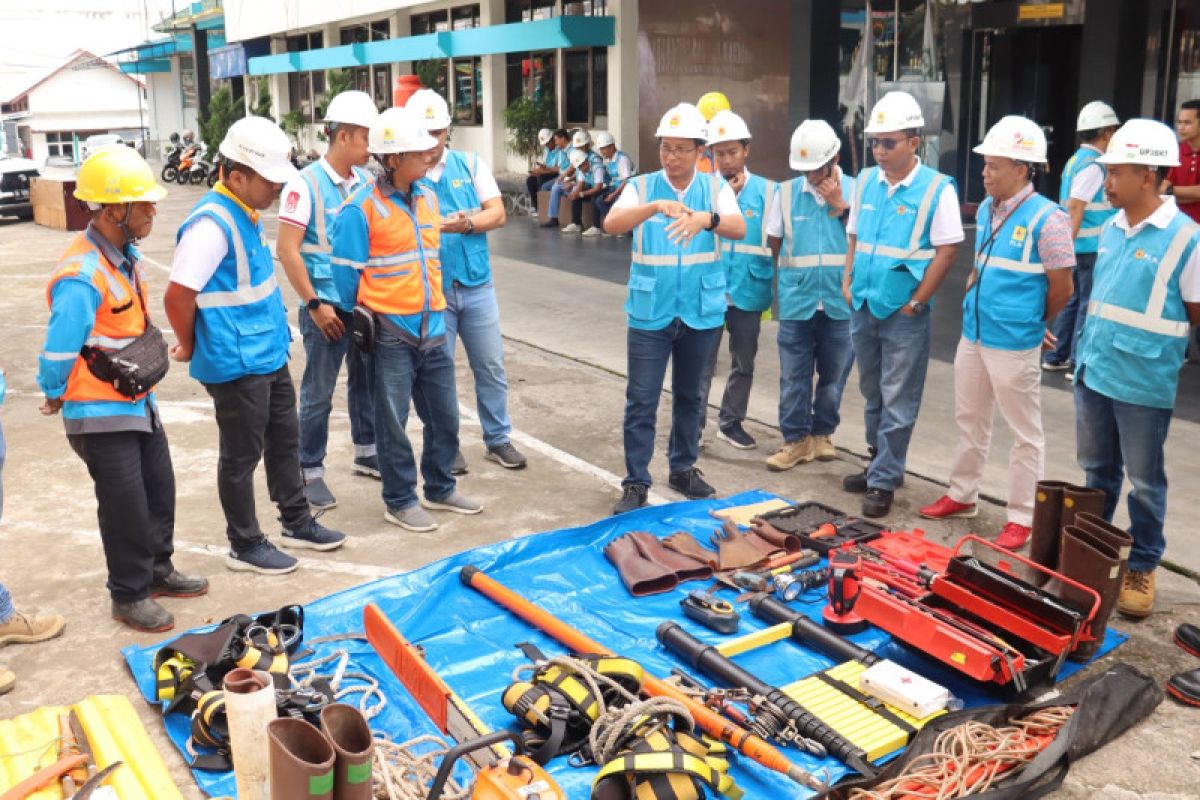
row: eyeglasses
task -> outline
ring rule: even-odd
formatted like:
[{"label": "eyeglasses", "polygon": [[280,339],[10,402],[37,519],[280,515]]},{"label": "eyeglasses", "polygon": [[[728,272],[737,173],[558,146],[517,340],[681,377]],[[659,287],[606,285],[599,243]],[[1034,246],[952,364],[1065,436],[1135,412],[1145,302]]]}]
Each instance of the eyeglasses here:
[{"label": "eyeglasses", "polygon": [[873,149],[877,148],[881,148],[888,151],[895,149],[901,142],[906,141],[908,137],[897,139],[891,139],[875,137],[868,138],[869,147]]},{"label": "eyeglasses", "polygon": [[696,153],[697,146],[688,146],[676,147],[663,144],[660,147],[660,153],[665,156],[677,156],[681,157]]}]

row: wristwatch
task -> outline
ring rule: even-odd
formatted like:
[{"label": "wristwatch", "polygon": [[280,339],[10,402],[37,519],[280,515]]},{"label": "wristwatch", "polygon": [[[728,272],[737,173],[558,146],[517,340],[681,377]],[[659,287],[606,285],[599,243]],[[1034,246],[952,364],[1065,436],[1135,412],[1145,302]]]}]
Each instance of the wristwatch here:
[{"label": "wristwatch", "polygon": [[714,211],[710,212],[711,216],[711,224],[705,229],[708,231],[713,231],[720,225],[721,219],[720,215]]},{"label": "wristwatch", "polygon": [[467,234],[472,234],[475,230],[475,225],[470,217],[467,217],[465,220],[467,228],[466,231]]},{"label": "wristwatch", "polygon": [[910,300],[907,306],[913,314],[921,314],[927,307],[927,303],[916,300]]},{"label": "wristwatch", "polygon": [[314,297],[305,303],[306,307],[310,312],[318,309],[324,302],[320,297]]}]

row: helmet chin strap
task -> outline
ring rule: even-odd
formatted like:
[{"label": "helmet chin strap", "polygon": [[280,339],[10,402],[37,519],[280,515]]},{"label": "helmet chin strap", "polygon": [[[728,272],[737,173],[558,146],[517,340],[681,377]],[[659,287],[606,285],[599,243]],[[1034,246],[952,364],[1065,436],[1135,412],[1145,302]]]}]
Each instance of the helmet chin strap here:
[{"label": "helmet chin strap", "polygon": [[388,154],[372,154],[372,156],[379,164],[383,168],[384,174],[389,184],[395,186],[393,175],[394,173],[394,168],[389,168],[386,161]]},{"label": "helmet chin strap", "polygon": [[124,217],[117,225],[126,240],[126,244],[135,244],[140,241],[140,237],[135,236],[129,226],[130,217],[131,218],[133,203],[125,203],[125,212]]}]

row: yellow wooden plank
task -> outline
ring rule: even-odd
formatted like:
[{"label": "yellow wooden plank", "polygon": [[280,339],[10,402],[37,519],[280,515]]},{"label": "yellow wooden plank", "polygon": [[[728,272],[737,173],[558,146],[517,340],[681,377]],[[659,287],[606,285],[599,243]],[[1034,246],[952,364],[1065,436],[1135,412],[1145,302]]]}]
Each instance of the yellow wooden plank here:
[{"label": "yellow wooden plank", "polygon": [[732,639],[727,640],[717,646],[716,650],[726,657],[731,657],[775,643],[790,637],[792,629],[791,623],[781,623],[776,625]]}]

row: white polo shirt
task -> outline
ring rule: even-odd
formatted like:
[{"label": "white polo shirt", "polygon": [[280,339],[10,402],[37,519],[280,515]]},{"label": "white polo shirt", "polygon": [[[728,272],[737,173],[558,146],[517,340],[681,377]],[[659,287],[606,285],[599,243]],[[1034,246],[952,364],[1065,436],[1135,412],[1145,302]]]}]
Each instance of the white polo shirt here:
[{"label": "white polo shirt", "polygon": [[[493,174],[489,166],[483,159],[476,156],[473,184],[480,205],[501,196],[500,190]],[[429,169],[426,176],[431,182],[436,183],[441,177],[444,172],[449,150],[448,148],[443,150],[442,156],[438,163]],[[471,154],[466,153],[467,159],[469,164]]]},{"label": "white polo shirt", "polygon": [[[718,192],[716,212],[723,218],[728,218],[734,216],[741,216],[741,211],[738,205],[736,195],[729,183],[723,183]],[[641,200],[637,190],[637,181],[628,181],[612,208],[632,208],[641,204]],[[692,179],[684,190],[676,189],[673,184],[668,183],[676,195],[678,201],[682,202],[695,180],[703,175],[706,179],[710,174],[695,172]]]},{"label": "white polo shirt", "polygon": [[[1178,209],[1174,196],[1164,196],[1162,205],[1143,221],[1134,226],[1130,227],[1124,210],[1117,210],[1110,223],[1123,232],[1127,239],[1150,225],[1164,230],[1172,221],[1176,215],[1184,213]],[[1183,301],[1187,303],[1200,303],[1200,245],[1191,253],[1180,275],[1180,290]]]},{"label": "white polo shirt", "polygon": [[[297,175],[283,187],[280,197],[280,210],[278,216],[278,220],[305,230],[312,218],[312,198],[308,183],[301,175]],[[343,199],[347,198],[360,182],[359,174],[351,168],[350,178],[342,178],[325,157],[321,157],[318,162],[338,189]]]},{"label": "white polo shirt", "polygon": [[[946,184],[935,204],[930,231],[930,242],[934,247],[959,243],[965,239],[958,196],[953,184]],[[888,182],[883,169],[877,170],[878,181],[887,184],[889,196],[902,186],[908,186],[912,184],[921,165],[921,160],[917,157],[916,164],[904,179],[895,184]],[[846,229],[848,235],[855,235],[858,215],[857,192],[851,200],[851,207]]]}]

